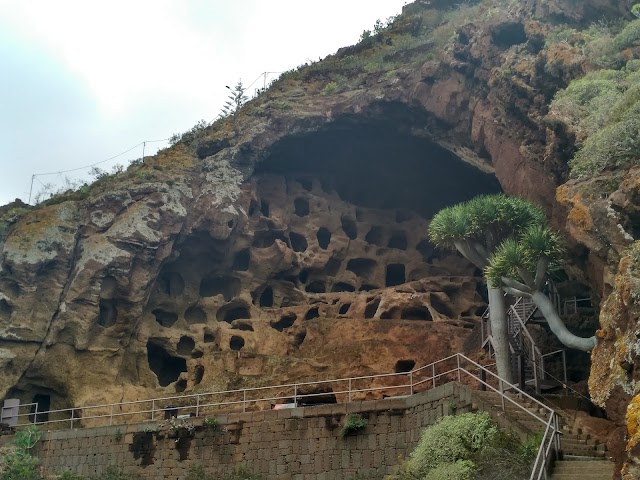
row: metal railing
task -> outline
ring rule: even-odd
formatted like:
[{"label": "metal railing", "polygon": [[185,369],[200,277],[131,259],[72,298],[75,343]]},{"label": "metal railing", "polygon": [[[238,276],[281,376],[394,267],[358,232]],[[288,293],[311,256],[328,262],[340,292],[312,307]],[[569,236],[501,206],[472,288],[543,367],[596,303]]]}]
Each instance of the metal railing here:
[{"label": "metal railing", "polygon": [[[545,430],[530,479],[535,480],[546,479],[552,461],[560,453],[558,416],[555,411],[483,366],[459,353],[408,372],[365,376],[215,392],[211,392],[74,408],[24,413],[18,413],[18,419],[33,416],[33,421],[25,422],[17,425],[68,423],[71,428],[80,427],[89,419],[98,424],[102,421],[111,426],[116,418],[135,422],[154,421],[163,413],[176,413],[177,409],[200,416],[204,414],[214,414],[230,408],[238,412],[272,407],[275,402],[286,402],[294,406],[304,406],[305,401],[328,395],[341,396],[347,402],[352,401],[355,395],[375,392],[379,395],[386,394],[390,396],[411,395],[454,381],[460,382],[465,378],[500,395],[502,411],[506,410],[506,405],[512,404],[541,423]],[[532,411],[506,393],[511,392],[521,398],[526,398],[536,406],[536,412]],[[46,421],[37,422],[38,418],[47,417]],[[33,403],[20,407],[34,407]],[[281,392],[272,395],[269,391]],[[62,415],[67,418],[52,418]]]}]

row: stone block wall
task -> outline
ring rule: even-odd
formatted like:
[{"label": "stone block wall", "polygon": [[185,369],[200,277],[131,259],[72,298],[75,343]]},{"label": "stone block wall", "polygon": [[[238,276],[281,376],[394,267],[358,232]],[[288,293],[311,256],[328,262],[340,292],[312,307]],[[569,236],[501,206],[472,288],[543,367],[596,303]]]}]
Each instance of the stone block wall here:
[{"label": "stone block wall", "polygon": [[[324,480],[360,478],[382,479],[411,452],[417,443],[422,429],[454,409],[459,412],[478,406],[469,389],[455,382],[408,397],[269,411],[225,414],[217,417],[219,425],[215,428],[204,426],[202,418],[194,418],[189,421],[197,426],[193,437],[167,438],[163,430],[151,433],[159,424],[139,424],[47,432],[33,450],[49,475],[67,470],[83,475],[102,473],[111,465],[119,467],[126,473],[137,473],[145,479],[182,480],[193,466],[202,466],[210,473],[225,474],[241,466],[267,480]],[[342,428],[349,414],[359,414],[368,421],[364,430],[346,437],[341,436]]]}]

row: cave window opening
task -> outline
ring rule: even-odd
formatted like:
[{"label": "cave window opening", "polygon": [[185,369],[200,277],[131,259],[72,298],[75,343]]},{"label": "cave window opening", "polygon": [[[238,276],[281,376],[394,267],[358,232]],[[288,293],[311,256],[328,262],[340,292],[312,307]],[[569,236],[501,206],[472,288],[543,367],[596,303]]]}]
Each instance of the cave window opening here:
[{"label": "cave window opening", "polygon": [[367,305],[365,309],[365,319],[373,319],[377,311],[381,301],[380,298],[375,298],[374,300],[367,304]]},{"label": "cave window opening", "polygon": [[194,385],[198,385],[202,382],[204,375],[205,371],[205,367],[202,365],[196,365],[195,369],[194,370]]},{"label": "cave window opening", "polygon": [[185,391],[187,387],[187,380],[185,379],[180,379],[175,385],[175,389],[176,393],[181,393]]},{"label": "cave window opening", "polygon": [[420,241],[416,246],[416,250],[422,255],[423,259],[426,263],[430,263],[433,259],[433,257],[435,250],[434,246],[426,239]]},{"label": "cave window opening", "polygon": [[206,277],[201,281],[199,293],[201,297],[214,297],[218,295],[223,295],[225,301],[229,301],[239,293],[240,287],[240,282],[238,279],[231,277]]},{"label": "cave window opening", "polygon": [[337,399],[335,394],[329,390],[325,392],[301,393],[298,398],[300,398],[299,405],[302,406],[325,405],[326,404],[337,404]]},{"label": "cave window opening", "polygon": [[203,324],[207,323],[207,315],[205,311],[201,307],[197,306],[190,306],[185,312],[184,317],[187,323],[191,325],[198,324]]},{"label": "cave window opening", "polygon": [[306,338],[307,333],[305,328],[295,333],[294,338],[292,343],[295,348],[299,348],[303,343]]},{"label": "cave window opening", "polygon": [[498,46],[505,48],[509,48],[513,46],[525,43],[528,39],[523,23],[509,23],[507,24],[499,25],[492,30],[491,34],[493,43]]},{"label": "cave window opening", "polygon": [[293,326],[298,316],[294,313],[287,313],[281,316],[280,320],[271,324],[271,327],[280,332],[283,332],[284,330]]},{"label": "cave window opening", "polygon": [[411,220],[413,214],[409,211],[403,210],[397,210],[396,213],[396,217],[395,219],[396,223],[402,223]]},{"label": "cave window opening", "polygon": [[362,278],[366,278],[372,276],[377,265],[377,263],[375,260],[366,258],[355,258],[348,261],[346,269],[354,273],[357,277]]},{"label": "cave window opening", "polygon": [[117,320],[117,312],[116,305],[114,300],[102,299],[99,302],[99,311],[98,324],[103,327],[107,328],[111,327],[115,325]]},{"label": "cave window opening", "polygon": [[398,307],[394,307],[389,310],[383,312],[380,317],[382,319],[399,319],[401,314],[400,310]]},{"label": "cave window opening", "polygon": [[395,368],[395,372],[398,373],[407,373],[411,371],[415,368],[416,362],[415,360],[400,360],[396,362]]},{"label": "cave window opening", "polygon": [[1,299],[3,300],[0,300],[0,313],[7,315],[11,314],[13,309],[5,299]]},{"label": "cave window opening", "polygon": [[319,318],[319,309],[318,307],[314,307],[309,310],[308,311],[305,316],[305,320],[309,320],[317,318]]},{"label": "cave window opening", "polygon": [[308,285],[307,285],[305,289],[307,293],[312,293],[319,294],[326,293],[326,287],[324,282],[320,281],[313,281],[313,282]]},{"label": "cave window opening", "polygon": [[299,217],[303,217],[308,216],[310,212],[310,208],[308,200],[301,197],[299,197],[294,200],[294,208],[295,214]]},{"label": "cave window opening", "polygon": [[317,236],[318,244],[323,250],[327,249],[330,243],[331,239],[331,232],[325,227],[321,227],[318,229]]},{"label": "cave window opening", "polygon": [[268,218],[270,215],[270,208],[269,203],[263,200],[261,200],[260,207],[260,211],[262,215],[263,216]]},{"label": "cave window opening", "polygon": [[306,284],[309,278],[309,271],[305,269],[306,270],[302,270],[299,275],[299,279],[302,284]]},{"label": "cave window opening", "polygon": [[215,340],[215,336],[213,333],[209,332],[205,332],[204,335],[203,339],[204,343],[213,343]]},{"label": "cave window opening", "polygon": [[254,329],[251,323],[244,321],[235,321],[232,325],[232,329],[242,331],[249,331],[253,332],[255,330]]},{"label": "cave window opening", "polygon": [[[49,413],[48,413],[51,409],[51,398],[49,394],[43,394],[39,393],[34,395],[31,403],[35,404],[31,406],[31,414],[28,419],[33,423],[37,423],[46,422],[49,420]],[[37,413],[36,415],[36,405],[37,407]]]},{"label": "cave window opening", "polygon": [[245,341],[243,337],[235,335],[231,337],[229,345],[231,350],[237,351],[241,350],[244,346],[245,345]]},{"label": "cave window opening", "polygon": [[454,318],[455,316],[449,305],[436,296],[432,296],[430,300],[431,306],[439,313],[445,316],[450,318]]},{"label": "cave window opening", "polygon": [[232,229],[234,226],[234,222],[233,220],[229,220],[227,223],[228,228]]},{"label": "cave window opening", "polygon": [[348,217],[343,216],[341,219],[341,225],[342,229],[349,239],[354,240],[358,237],[357,225],[355,221]]},{"label": "cave window opening", "polygon": [[364,285],[363,283],[359,289],[359,291],[366,292],[378,289],[379,287],[375,285],[365,283]]},{"label": "cave window opening", "polygon": [[406,282],[405,269],[405,265],[401,264],[388,264],[386,271],[385,283],[386,287],[391,287],[404,284]]},{"label": "cave window opening", "polygon": [[307,191],[312,191],[313,185],[312,180],[308,178],[298,178],[297,180],[298,182],[302,187],[304,189]]},{"label": "cave window opening", "polygon": [[346,315],[348,312],[351,306],[351,304],[350,303],[346,303],[340,306],[339,313],[341,315]]},{"label": "cave window opening", "polygon": [[194,350],[191,355],[191,358],[196,359],[202,358],[204,354],[205,353],[200,350]]},{"label": "cave window opening", "polygon": [[259,306],[263,308],[268,308],[273,307],[274,301],[273,289],[271,286],[267,286],[262,292],[259,299]]},{"label": "cave window opening", "polygon": [[176,382],[182,373],[187,371],[186,359],[175,357],[170,354],[160,345],[150,340],[147,344],[147,354],[149,367],[153,371],[157,378],[160,386],[167,387],[172,383]]},{"label": "cave window opening", "polygon": [[402,250],[407,250],[407,238],[405,232],[401,231],[393,232],[387,247]]},{"label": "cave window opening", "polygon": [[337,275],[337,274],[340,269],[341,265],[341,261],[335,258],[330,258],[326,265],[324,269],[325,273],[329,276],[333,276]]},{"label": "cave window opening", "polygon": [[248,271],[250,264],[250,253],[248,249],[245,249],[235,253],[232,268],[235,271]]},{"label": "cave window opening", "polygon": [[155,309],[151,312],[155,317],[156,322],[162,326],[168,328],[172,327],[178,319],[178,315],[176,313],[167,311],[160,309]]},{"label": "cave window opening", "polygon": [[255,216],[253,215],[257,212],[258,206],[257,208],[257,203],[255,200],[251,200],[248,212],[248,216],[251,217]]},{"label": "cave window opening", "polygon": [[229,323],[239,319],[251,319],[250,313],[248,308],[244,306],[234,306],[226,308],[221,308],[217,314],[217,320],[222,321]]},{"label": "cave window opening", "polygon": [[372,226],[367,234],[366,233],[365,240],[366,242],[372,245],[379,246],[384,246],[383,239],[384,229],[380,226]]},{"label": "cave window opening", "polygon": [[179,341],[176,348],[178,355],[187,356],[191,355],[192,352],[195,347],[195,341],[191,337],[187,336],[182,336]]},{"label": "cave window opening", "polygon": [[276,240],[280,240],[286,244],[288,244],[288,240],[282,232],[274,231],[264,231],[260,232],[256,232],[253,241],[252,246],[259,249],[269,248],[275,244]]},{"label": "cave window opening", "polygon": [[164,294],[174,298],[182,294],[184,290],[185,286],[184,279],[179,273],[175,272],[168,272],[170,273],[162,274],[159,278],[159,285],[160,291]]},{"label": "cave window opening", "polygon": [[432,321],[433,319],[429,310],[427,307],[409,307],[411,308],[406,308],[402,310],[401,318],[407,320],[419,320]]},{"label": "cave window opening", "polygon": [[347,283],[343,282],[339,282],[335,284],[334,284],[331,290],[332,293],[349,292],[353,292],[356,290],[355,287]]},{"label": "cave window opening", "polygon": [[289,236],[292,248],[296,252],[300,253],[306,251],[308,247],[307,239],[302,235],[294,232],[289,232]]}]

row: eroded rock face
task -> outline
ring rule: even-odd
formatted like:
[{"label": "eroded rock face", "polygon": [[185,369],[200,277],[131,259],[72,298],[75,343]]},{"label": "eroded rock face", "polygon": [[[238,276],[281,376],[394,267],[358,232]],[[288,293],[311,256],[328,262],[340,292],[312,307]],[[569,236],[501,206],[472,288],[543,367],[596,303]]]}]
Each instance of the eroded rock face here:
[{"label": "eroded rock face", "polygon": [[[208,173],[174,178],[167,183],[124,184],[85,203],[68,202],[39,210],[17,224],[3,250],[0,359],[3,365],[2,392],[29,401],[46,398],[54,409],[201,390],[395,371],[428,362],[462,349],[463,342],[485,307],[479,272],[461,257],[436,250],[427,240],[428,219],[409,209],[411,194],[428,198],[428,192],[372,195],[375,191],[354,183],[353,203],[344,200],[350,171],[317,172],[305,167],[293,175],[282,175],[284,163],[272,163],[273,173],[257,173],[245,182],[234,167],[221,161]],[[480,174],[473,188],[490,192],[497,188],[490,175]],[[424,209],[431,210],[443,199],[438,193]],[[368,177],[374,190],[380,183],[379,172]],[[450,197],[466,198],[471,193],[450,191]],[[406,171],[406,178],[415,178],[418,172]],[[457,174],[448,183],[453,188]]]}]

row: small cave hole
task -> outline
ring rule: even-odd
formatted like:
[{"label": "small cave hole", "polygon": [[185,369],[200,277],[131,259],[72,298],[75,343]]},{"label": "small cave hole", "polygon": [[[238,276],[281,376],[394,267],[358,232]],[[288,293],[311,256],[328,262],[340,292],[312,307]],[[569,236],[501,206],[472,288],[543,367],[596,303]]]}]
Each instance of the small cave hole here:
[{"label": "small cave hole", "polygon": [[203,339],[204,343],[213,343],[215,340],[215,336],[213,333],[209,332],[205,332],[204,335]]},{"label": "small cave hole", "polygon": [[398,373],[407,373],[411,371],[415,368],[416,362],[413,360],[400,360],[396,362],[395,368],[395,372]]},{"label": "small cave hole", "polygon": [[[49,421],[49,413],[48,413],[51,409],[51,398],[49,394],[43,394],[39,393],[34,395],[31,403],[36,404],[31,406],[31,415],[29,416],[29,420],[34,423],[45,422]],[[35,414],[36,410],[37,405],[37,411],[42,413]]]},{"label": "small cave hole", "polygon": [[255,200],[251,200],[248,212],[248,216],[251,217],[253,217],[257,211],[258,209],[257,203]]},{"label": "small cave hole", "polygon": [[191,355],[191,358],[196,359],[202,358],[204,356],[204,352],[203,352],[199,350],[194,350]]},{"label": "small cave hole", "polygon": [[187,371],[186,360],[179,357],[175,357],[170,354],[159,344],[150,339],[147,344],[147,356],[150,369],[154,372],[161,387],[166,387],[179,379],[181,373]]},{"label": "small cave hole", "polygon": [[294,313],[287,313],[281,316],[280,320],[271,324],[271,327],[280,332],[283,332],[285,328],[290,328],[295,322],[298,316]]},{"label": "small cave hole", "polygon": [[192,352],[195,347],[195,342],[192,337],[186,336],[182,336],[179,341],[176,348],[178,355],[185,356],[189,356]]},{"label": "small cave hole", "polygon": [[377,263],[375,260],[366,258],[355,258],[348,261],[346,269],[356,274],[359,278],[364,278],[372,276],[377,265]]},{"label": "small cave hole", "polygon": [[116,294],[117,286],[117,282],[115,278],[110,276],[106,276],[103,280],[101,284],[100,293],[100,297],[104,299],[112,299]]},{"label": "small cave hole", "polygon": [[522,44],[527,41],[527,36],[524,25],[518,22],[519,23],[510,23],[499,25],[493,28],[491,34],[493,43],[498,46],[505,48],[509,48],[512,46]]},{"label": "small cave hole", "polygon": [[273,307],[274,301],[273,289],[271,286],[267,286],[262,292],[259,299],[259,306],[263,308],[268,308]]},{"label": "small cave hole", "polygon": [[268,217],[270,216],[270,208],[269,203],[263,200],[261,200],[260,207],[260,211],[263,217]]},{"label": "small cave hole", "polygon": [[185,287],[185,283],[183,277],[179,273],[175,272],[162,273],[158,279],[159,288],[162,293],[171,297],[176,297],[182,294]]},{"label": "small cave hole", "polygon": [[386,271],[385,283],[386,287],[390,287],[399,285],[404,284],[406,280],[405,271],[405,265],[401,264],[388,264]]},{"label": "small cave hole", "polygon": [[305,406],[321,405],[330,404],[337,404],[337,399],[335,395],[332,391],[320,392],[314,392],[304,393],[304,390],[301,395],[300,405]]},{"label": "small cave hole", "polygon": [[205,370],[204,366],[202,365],[196,365],[195,369],[194,370],[194,385],[199,385],[202,381],[204,376]]},{"label": "small cave hole", "polygon": [[294,204],[295,214],[300,217],[304,217],[310,214],[310,208],[308,200],[304,198],[299,197],[294,200]]},{"label": "small cave hole", "polygon": [[12,313],[13,309],[11,305],[4,299],[3,299],[1,300],[0,301],[0,313],[2,314],[9,315]]},{"label": "small cave hole", "polygon": [[324,282],[320,281],[315,281],[306,286],[305,291],[308,293],[315,293],[317,294],[326,293],[326,287]]},{"label": "small cave hole", "polygon": [[282,232],[272,231],[263,231],[261,232],[256,232],[252,244],[252,246],[259,249],[263,249],[268,248],[274,245],[277,239],[288,245],[288,241]]},{"label": "small cave hole", "polygon": [[353,292],[356,290],[355,287],[347,283],[343,282],[339,282],[335,284],[334,284],[331,290],[332,293],[347,292]]},{"label": "small cave hole", "polygon": [[185,312],[184,317],[187,323],[191,325],[198,324],[203,324],[207,323],[207,315],[205,311],[201,307],[197,306],[190,306]]},{"label": "small cave hole", "polygon": [[430,301],[431,306],[439,313],[443,314],[445,316],[450,318],[454,318],[455,316],[454,312],[451,309],[448,304],[447,304],[437,297],[432,295]]},{"label": "small cave hole", "polygon": [[401,314],[401,318],[407,320],[419,320],[432,321],[433,319],[430,312],[427,307],[411,307],[403,309]]},{"label": "small cave hole", "polygon": [[162,326],[168,328],[172,327],[178,319],[178,315],[176,313],[167,311],[160,309],[156,309],[151,312],[155,316],[155,320]]},{"label": "small cave hole", "polygon": [[239,293],[240,287],[240,282],[238,279],[231,277],[206,277],[201,281],[199,293],[201,297],[213,297],[219,295],[223,295],[225,301],[229,301]]},{"label": "small cave hole", "polygon": [[289,232],[289,236],[292,247],[295,252],[302,252],[306,251],[308,247],[308,243],[306,239],[303,235],[293,232]]},{"label": "small cave hole", "polygon": [[304,189],[307,191],[312,191],[313,185],[313,183],[311,179],[307,178],[298,178],[297,180],[298,182],[302,187]]},{"label": "small cave hole", "polygon": [[378,226],[372,226],[368,233],[366,234],[365,239],[366,242],[372,245],[379,246],[383,246],[383,241],[384,231],[382,227]]},{"label": "small cave hole", "polygon": [[101,299],[99,302],[99,311],[98,324],[103,327],[107,328],[111,327],[115,325],[117,320],[117,312],[116,305],[114,300]]},{"label": "small cave hole", "polygon": [[250,253],[248,249],[245,249],[235,253],[232,268],[235,271],[248,271],[250,264]]},{"label": "small cave hole", "polygon": [[299,280],[302,284],[306,284],[309,278],[309,271],[305,269],[301,271],[298,278],[299,278]]},{"label": "small cave hole", "polygon": [[324,270],[327,276],[335,276],[338,272],[341,266],[342,262],[339,260],[331,257],[325,266]]},{"label": "small cave hole", "polygon": [[318,244],[323,250],[327,249],[330,243],[331,239],[331,232],[325,227],[321,227],[318,229],[317,236]]},{"label": "small cave hole", "polygon": [[402,223],[411,220],[413,214],[409,211],[403,210],[397,210],[396,212],[396,216],[395,221],[398,223]]},{"label": "small cave hole", "polygon": [[342,229],[349,239],[354,240],[357,238],[358,234],[357,229],[357,225],[355,221],[348,217],[343,216],[341,219],[341,223]]},{"label": "small cave hole", "polygon": [[237,351],[241,350],[244,346],[245,345],[245,341],[243,337],[235,335],[231,337],[229,345],[231,350]]},{"label": "small cave hole", "polygon": [[176,393],[181,393],[185,391],[187,387],[187,380],[185,379],[180,379],[175,385],[175,389]]},{"label": "small cave hole", "polygon": [[234,222],[233,220],[229,220],[227,223],[228,228],[232,229],[234,226]]},{"label": "small cave hole", "polygon": [[359,208],[356,208],[355,217],[356,215],[356,221],[358,222],[362,222],[365,216],[365,214],[363,210]]},{"label": "small cave hole", "polygon": [[232,325],[232,329],[236,330],[245,331],[254,331],[254,329],[251,323],[244,321],[235,321]]},{"label": "small cave hole", "polygon": [[350,303],[346,303],[340,306],[339,313],[341,315],[346,315],[348,312],[351,306],[351,304]]},{"label": "small cave hole", "polygon": [[314,319],[319,317],[319,309],[318,307],[314,307],[309,310],[308,311],[305,316],[305,320],[309,320]]},{"label": "small cave hole", "polygon": [[246,306],[239,306],[232,306],[222,307],[217,313],[217,317],[218,321],[223,321],[229,323],[239,319],[249,319],[251,318],[249,310]]},{"label": "small cave hole", "polygon": [[365,309],[365,319],[373,319],[377,311],[381,301],[380,298],[375,298],[374,300],[368,303]]},{"label": "small cave hole", "polygon": [[394,307],[389,310],[382,312],[380,316],[381,319],[399,319],[400,317],[400,310],[398,307]]},{"label": "small cave hole", "polygon": [[407,250],[407,238],[405,232],[401,231],[394,231],[388,243],[388,247],[401,250]]},{"label": "small cave hole", "polygon": [[307,333],[305,328],[295,333],[292,344],[295,348],[299,348],[303,343],[306,338]]},{"label": "small cave hole", "polygon": [[416,246],[416,250],[421,254],[425,262],[429,263],[433,260],[433,256],[435,251],[435,247],[426,239],[420,241]]}]

